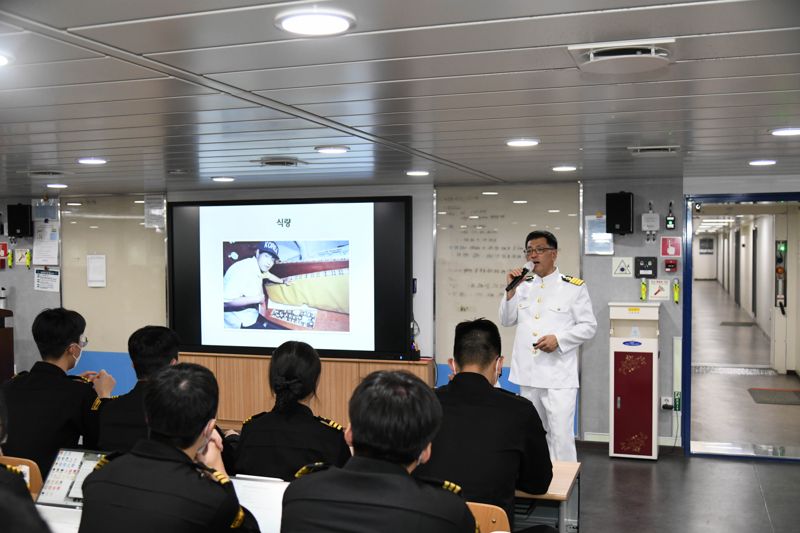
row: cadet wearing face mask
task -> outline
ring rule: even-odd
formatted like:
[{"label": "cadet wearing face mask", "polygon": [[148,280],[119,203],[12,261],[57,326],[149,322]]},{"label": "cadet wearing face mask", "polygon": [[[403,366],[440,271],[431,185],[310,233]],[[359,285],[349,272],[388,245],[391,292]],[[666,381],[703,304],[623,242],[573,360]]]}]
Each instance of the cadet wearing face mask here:
[{"label": "cadet wearing face mask", "polygon": [[45,477],[59,449],[76,447],[82,435],[84,448],[92,449],[97,447],[98,415],[104,398],[109,398],[116,382],[112,376],[104,371],[84,373],[80,376],[68,376],[67,372],[75,367],[88,340],[84,334],[86,321],[79,313],[62,308],[43,310],[36,318],[32,326],[33,337],[42,358],[29,371],[21,372],[3,385],[8,411],[8,439],[3,448],[6,455],[28,458],[36,462]]}]

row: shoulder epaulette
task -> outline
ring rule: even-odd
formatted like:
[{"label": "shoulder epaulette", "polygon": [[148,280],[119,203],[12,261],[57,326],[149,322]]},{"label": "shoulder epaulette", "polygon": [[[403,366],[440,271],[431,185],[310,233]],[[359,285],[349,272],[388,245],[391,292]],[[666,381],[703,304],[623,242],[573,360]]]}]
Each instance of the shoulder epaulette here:
[{"label": "shoulder epaulette", "polygon": [[257,418],[265,414],[265,412],[263,412],[251,416],[244,420],[243,425],[244,425]]},{"label": "shoulder epaulette", "polygon": [[455,483],[446,480],[426,478],[422,477],[419,480],[427,484],[435,486],[442,489],[446,490],[455,494],[460,494],[462,490],[461,486]]},{"label": "shoulder epaulette", "polygon": [[90,409],[92,411],[98,411],[103,402],[101,398],[97,397],[94,401]]},{"label": "shoulder epaulette", "polygon": [[578,286],[584,285],[585,281],[579,278],[566,275],[562,275],[562,280],[571,284]]},{"label": "shoulder epaulette", "polygon": [[317,472],[327,470],[330,466],[327,464],[322,462],[318,462],[302,466],[295,474],[294,478],[300,478],[306,475]]},{"label": "shoulder epaulette", "polygon": [[94,468],[95,471],[100,470],[112,461],[123,454],[118,452],[114,452],[102,456]]},{"label": "shoulder epaulette", "polygon": [[225,485],[231,483],[230,479],[227,475],[220,472],[215,469],[204,464],[199,462],[195,462],[194,465],[204,476],[221,485]]},{"label": "shoulder epaulette", "polygon": [[330,419],[325,418],[320,416],[318,416],[315,418],[323,424],[334,429],[341,431],[343,431],[343,426],[340,424]]},{"label": "shoulder epaulette", "polygon": [[4,465],[7,471],[14,474],[19,475],[24,477],[24,474],[21,469],[13,465],[5,464],[7,465]]},{"label": "shoulder epaulette", "polygon": [[88,384],[92,384],[92,381],[80,375],[69,375],[69,378],[75,381]]}]

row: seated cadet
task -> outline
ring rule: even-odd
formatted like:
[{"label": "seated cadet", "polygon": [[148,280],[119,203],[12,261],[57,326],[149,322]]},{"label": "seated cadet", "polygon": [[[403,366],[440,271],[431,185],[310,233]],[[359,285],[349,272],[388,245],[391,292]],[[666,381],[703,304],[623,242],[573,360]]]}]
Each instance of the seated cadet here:
[{"label": "seated cadet", "polygon": [[[13,465],[0,464],[0,489],[5,490],[4,494],[13,494],[22,497],[32,508],[34,504],[22,471]],[[0,456],[3,456],[2,447],[6,440],[7,434],[7,412],[3,393],[0,390]]]},{"label": "seated cadet", "polygon": [[440,424],[442,411],[431,389],[418,378],[407,372],[377,371],[367,376],[356,388],[349,402],[350,425],[345,432],[345,438],[354,450],[354,455],[343,467],[326,469],[323,465],[310,465],[298,473],[299,478],[290,483],[284,494],[281,531],[286,533],[327,532],[369,533],[475,533],[475,521],[464,500],[456,494],[458,487],[449,482],[440,482],[435,486],[411,477],[410,472],[431,458],[431,442]]},{"label": "seated cadet", "polygon": [[179,344],[178,335],[171,329],[160,326],[146,326],[134,332],[128,339],[128,350],[137,378],[137,383],[129,393],[118,397],[105,404],[99,415],[99,431],[98,446],[100,450],[111,451],[129,451],[140,438],[147,438],[147,427],[145,419],[143,400],[145,385],[150,376],[169,365],[177,363]]},{"label": "seated cadet", "polygon": [[269,371],[269,383],[275,397],[275,405],[272,411],[253,416],[244,423],[236,455],[236,473],[282,478],[287,481],[294,480],[294,474],[306,464],[320,462],[342,467],[351,455],[343,434],[342,427],[334,422],[314,415],[308,406],[308,402],[314,396],[320,375],[321,365],[318,353],[309,344],[289,340],[277,348],[272,356]]},{"label": "seated cadet", "polygon": [[184,363],[168,367],[149,378],[144,393],[144,406],[151,438],[139,440],[128,454],[105,457],[83,483],[83,508],[79,533],[106,532],[112,530],[116,533],[180,533],[213,532],[231,529],[246,531],[260,531],[254,517],[240,505],[232,483],[226,473],[221,459],[222,441],[215,429],[215,420],[218,403],[218,384],[210,370],[195,364]]},{"label": "seated cadet", "polygon": [[51,533],[50,528],[40,516],[30,496],[27,492],[24,497],[19,495],[0,484],[0,521],[2,533]]},{"label": "seated cadet", "polygon": [[436,394],[443,408],[442,427],[433,442],[433,458],[416,471],[414,475],[444,477],[462,486],[465,500],[497,505],[505,509],[512,524],[514,516],[513,503],[515,487],[532,494],[546,493],[553,475],[545,432],[536,410],[530,401],[494,386],[502,372],[501,339],[497,326],[489,320],[479,319],[460,323],[456,327],[454,344],[455,374],[450,383],[437,389]]},{"label": "seated cadet", "polygon": [[35,319],[32,326],[32,334],[43,360],[34,364],[29,372],[21,372],[3,385],[8,410],[9,432],[5,450],[8,455],[29,458],[37,463],[44,478],[49,471],[59,448],[76,448],[82,435],[84,448],[97,449],[97,416],[102,403],[99,398],[109,398],[115,384],[113,377],[102,370],[98,373],[88,371],[81,376],[68,376],[66,372],[75,367],[88,341],[84,334],[86,323],[80,313],[62,308],[43,310]]}]

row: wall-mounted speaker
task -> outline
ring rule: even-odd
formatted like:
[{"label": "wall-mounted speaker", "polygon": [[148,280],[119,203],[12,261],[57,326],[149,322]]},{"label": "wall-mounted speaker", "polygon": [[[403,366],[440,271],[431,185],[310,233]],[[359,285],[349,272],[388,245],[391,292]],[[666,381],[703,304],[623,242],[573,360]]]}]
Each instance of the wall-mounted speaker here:
[{"label": "wall-mounted speaker", "polygon": [[606,232],[623,235],[633,233],[634,225],[633,200],[633,193],[627,192],[620,192],[616,193],[606,193]]},{"label": "wall-mounted speaker", "polygon": [[29,204],[19,204],[13,205],[9,204],[7,208],[8,236],[13,237],[29,237],[33,236],[32,214],[32,206]]}]

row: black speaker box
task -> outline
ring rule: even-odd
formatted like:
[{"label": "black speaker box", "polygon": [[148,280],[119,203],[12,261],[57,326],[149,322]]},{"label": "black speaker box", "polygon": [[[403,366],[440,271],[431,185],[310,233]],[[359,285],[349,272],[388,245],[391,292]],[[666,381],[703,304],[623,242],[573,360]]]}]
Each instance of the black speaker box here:
[{"label": "black speaker box", "polygon": [[633,202],[633,193],[627,192],[620,192],[616,193],[606,193],[606,232],[623,235],[633,233],[634,225]]},{"label": "black speaker box", "polygon": [[29,237],[33,236],[32,214],[32,207],[28,204],[7,205],[8,236],[13,237]]}]

